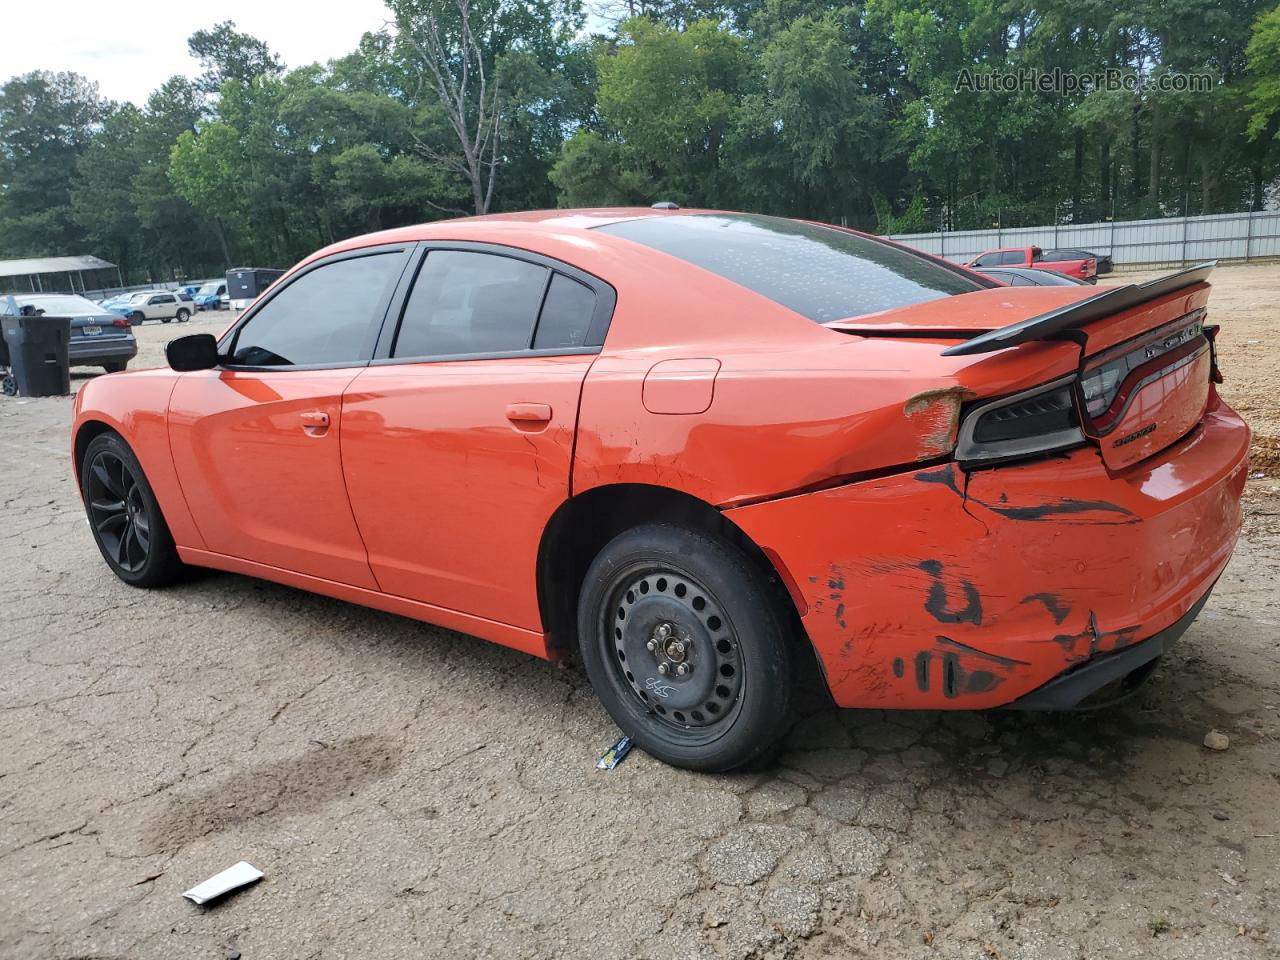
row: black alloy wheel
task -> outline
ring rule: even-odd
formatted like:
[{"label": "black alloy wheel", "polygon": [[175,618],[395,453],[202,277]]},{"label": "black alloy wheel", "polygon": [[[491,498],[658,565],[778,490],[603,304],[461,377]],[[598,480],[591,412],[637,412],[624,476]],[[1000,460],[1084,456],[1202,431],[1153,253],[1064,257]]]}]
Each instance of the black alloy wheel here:
[{"label": "black alloy wheel", "polygon": [[116,433],[103,433],[90,442],[81,465],[81,490],[91,531],[102,555],[117,577],[131,585],[145,587],[160,586],[174,581],[182,569],[172,537],[149,484],[134,454]]},{"label": "black alloy wheel", "polygon": [[90,522],[102,547],[122,570],[131,573],[140,571],[148,558],[151,546],[151,521],[136,478],[121,457],[110,451],[101,451],[90,464],[86,484]]}]

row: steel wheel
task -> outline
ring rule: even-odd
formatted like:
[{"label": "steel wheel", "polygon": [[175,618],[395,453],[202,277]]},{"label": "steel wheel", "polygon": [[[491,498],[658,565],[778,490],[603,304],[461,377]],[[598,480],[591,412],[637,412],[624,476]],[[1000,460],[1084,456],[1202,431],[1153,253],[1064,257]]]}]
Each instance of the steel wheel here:
[{"label": "steel wheel", "polygon": [[619,679],[646,710],[688,744],[706,743],[732,724],[740,707],[745,671],[740,645],[729,618],[708,588],[691,577],[660,565],[624,571],[616,578],[601,635],[613,638],[608,656]]},{"label": "steel wheel", "polygon": [[705,531],[658,522],[635,526],[618,534],[601,549],[586,571],[579,599],[578,639],[584,667],[598,696],[616,723],[641,748],[656,758],[689,769],[718,772],[766,763],[779,746],[790,722],[792,654],[775,589],[755,563],[733,544]]},{"label": "steel wheel", "polygon": [[87,478],[87,498],[90,522],[105,552],[127,573],[136,573],[142,569],[150,555],[152,521],[138,480],[123,459],[110,451],[101,451],[91,461]]}]

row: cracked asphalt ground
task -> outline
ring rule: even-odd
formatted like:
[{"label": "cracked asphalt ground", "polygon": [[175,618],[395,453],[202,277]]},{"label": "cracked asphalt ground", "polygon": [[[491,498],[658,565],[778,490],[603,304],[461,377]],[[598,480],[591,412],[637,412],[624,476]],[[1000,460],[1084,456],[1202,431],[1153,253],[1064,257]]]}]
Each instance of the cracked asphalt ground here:
[{"label": "cracked asphalt ground", "polygon": [[[618,734],[580,674],[466,637],[262,582],[211,572],[159,593],[131,590],[112,577],[91,543],[68,463],[69,400],[4,400],[0,405],[0,610],[0,957],[143,958],[473,957],[529,958],[842,957],[967,958],[1276,957],[1280,880],[1280,596],[1280,482],[1252,481],[1245,538],[1210,604],[1143,693],[1123,707],[1087,716],[834,711],[816,697],[774,769],[737,776],[703,776],[670,769],[637,752],[608,774],[593,765]],[[243,858],[265,871],[266,879],[209,909],[189,904],[180,892]],[[180,327],[144,326],[141,364],[158,362],[164,338],[225,323],[226,315]],[[1209,752],[1200,742],[1211,727],[1231,736],[1228,752]],[[1223,338],[1227,377],[1241,337],[1228,326]],[[1275,418],[1274,393],[1254,399]]]}]

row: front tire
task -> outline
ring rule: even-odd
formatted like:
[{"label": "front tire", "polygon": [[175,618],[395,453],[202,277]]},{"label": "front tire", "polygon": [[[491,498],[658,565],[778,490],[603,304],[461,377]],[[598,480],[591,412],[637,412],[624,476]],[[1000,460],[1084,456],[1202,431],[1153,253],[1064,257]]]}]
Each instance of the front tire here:
[{"label": "front tire", "polygon": [[586,671],[602,703],[625,734],[652,756],[675,766],[706,772],[720,772],[763,764],[773,757],[789,726],[795,658],[771,585],[739,549],[706,533],[669,524],[645,524],[622,533],[605,546],[588,569],[578,605],[579,644]]},{"label": "front tire", "polygon": [[134,326],[143,324],[145,317],[143,313],[134,311],[130,316],[129,319],[130,324]]},{"label": "front tire", "polygon": [[116,361],[114,362],[104,363],[103,368],[106,373],[113,373],[122,372],[127,369],[127,361]]},{"label": "front tire", "polygon": [[174,542],[149,483],[135,455],[119,434],[108,432],[95,437],[88,445],[80,469],[81,490],[91,530],[104,559],[119,579],[135,587],[160,587],[176,581],[183,569]]}]

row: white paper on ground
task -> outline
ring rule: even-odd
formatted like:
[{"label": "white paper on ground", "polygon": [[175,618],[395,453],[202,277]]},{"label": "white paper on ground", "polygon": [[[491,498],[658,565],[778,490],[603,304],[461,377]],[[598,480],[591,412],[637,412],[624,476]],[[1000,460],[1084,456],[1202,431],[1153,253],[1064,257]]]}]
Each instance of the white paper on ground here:
[{"label": "white paper on ground", "polygon": [[254,882],[265,875],[246,861],[241,861],[235,865],[208,879],[183,893],[184,897],[199,905],[205,903],[226,893]]}]

